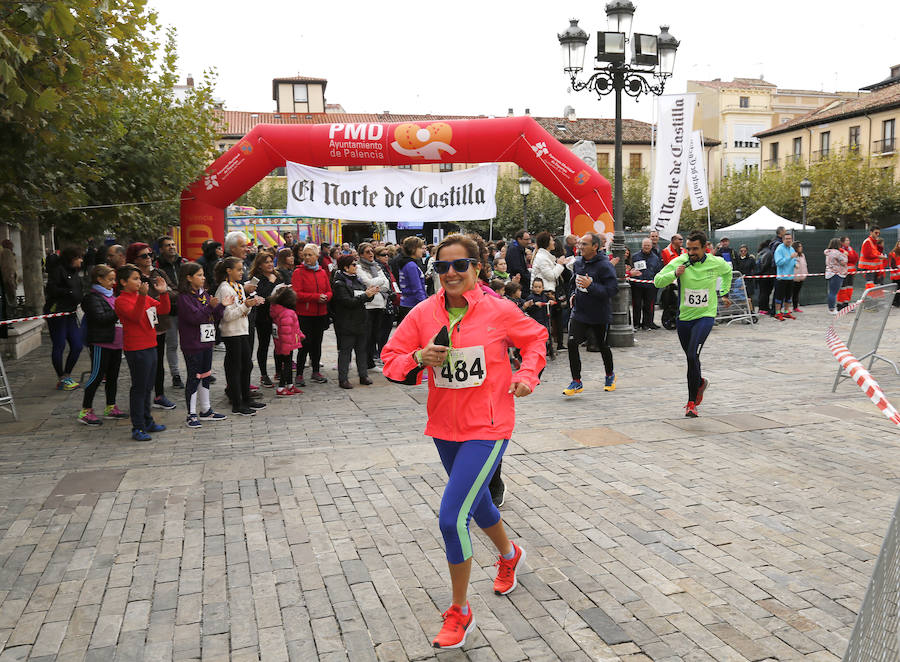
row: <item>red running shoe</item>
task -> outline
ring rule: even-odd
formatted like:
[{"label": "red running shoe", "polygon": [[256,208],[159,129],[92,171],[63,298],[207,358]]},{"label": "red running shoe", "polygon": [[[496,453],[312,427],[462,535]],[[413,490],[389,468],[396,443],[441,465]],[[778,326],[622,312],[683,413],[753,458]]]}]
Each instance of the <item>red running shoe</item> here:
[{"label": "red running shoe", "polygon": [[695,406],[699,406],[702,402],[704,395],[705,391],[708,387],[709,383],[708,379],[703,378],[701,384],[698,389],[696,397]]},{"label": "red running shoe", "polygon": [[780,321],[784,321],[784,317],[782,313],[778,312],[774,317],[776,320]]},{"label": "red running shoe", "polygon": [[695,418],[699,416],[696,406],[695,402],[689,401],[685,407],[685,417]]},{"label": "red running shoe", "polygon": [[467,601],[468,614],[464,615],[459,605],[453,605],[442,615],[444,620],[441,630],[432,642],[434,648],[446,649],[459,648],[463,646],[467,635],[475,626],[475,622],[473,612]]},{"label": "red running shoe", "polygon": [[784,314],[784,318],[786,318],[796,320],[796,317],[790,312],[785,312]]},{"label": "red running shoe", "polygon": [[296,395],[304,393],[303,392],[303,391],[295,385],[289,387],[292,393],[292,394]]},{"label": "red running shoe", "polygon": [[510,593],[517,585],[517,571],[520,561],[524,559],[526,555],[525,550],[516,544],[512,543],[514,550],[514,555],[511,559],[507,560],[500,556],[495,564],[498,569],[494,584],[494,592],[498,595],[505,595]]}]

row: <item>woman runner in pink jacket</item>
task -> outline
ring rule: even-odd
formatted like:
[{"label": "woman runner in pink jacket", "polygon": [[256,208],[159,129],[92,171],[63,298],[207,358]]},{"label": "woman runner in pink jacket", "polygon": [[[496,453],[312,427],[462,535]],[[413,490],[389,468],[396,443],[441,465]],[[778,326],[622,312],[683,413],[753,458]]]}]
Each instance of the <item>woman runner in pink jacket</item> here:
[{"label": "woman runner in pink jacket", "polygon": [[[512,302],[486,295],[477,282],[482,260],[476,242],[460,234],[450,234],[437,248],[434,267],[443,289],[411,309],[382,351],[383,373],[390,380],[408,384],[421,384],[423,369],[429,369],[426,435],[432,436],[449,478],[440,505],[439,524],[445,543],[452,586],[451,607],[443,614],[444,624],[432,645],[437,648],[459,648],[474,625],[474,617],[466,599],[471,567],[472,545],[468,524],[472,516],[495,545],[500,555],[494,593],[505,595],[517,586],[516,572],[526,552],[508,539],[499,512],[492,501],[488,485],[516,424],[514,398],[529,395],[539,382],[538,375],[545,365],[546,328],[524,315]],[[522,355],[522,367],[513,375],[507,355],[507,345],[518,347]]]}]

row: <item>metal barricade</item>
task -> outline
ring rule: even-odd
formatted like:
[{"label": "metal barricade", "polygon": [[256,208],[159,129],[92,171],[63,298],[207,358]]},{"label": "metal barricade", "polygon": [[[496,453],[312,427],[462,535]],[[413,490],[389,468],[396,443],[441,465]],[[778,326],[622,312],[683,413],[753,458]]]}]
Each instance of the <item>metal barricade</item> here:
[{"label": "metal barricade", "polygon": [[6,410],[10,412],[15,420],[18,420],[17,414],[9,381],[2,358],[0,356],[0,409]]},{"label": "metal barricade", "polygon": [[[900,376],[900,370],[895,362],[877,353],[882,335],[892,308],[893,299],[899,283],[891,283],[884,285],[866,289],[856,309],[853,324],[846,345],[851,354],[862,364],[869,358],[868,368],[870,372],[875,359],[879,359],[891,365],[896,373]],[[841,380],[851,377],[839,367],[831,391],[835,392]]]},{"label": "metal barricade", "polygon": [[900,642],[898,642],[898,625],[900,621],[898,614],[898,603],[900,603],[900,522],[900,500],[894,512],[854,627],[842,662],[896,662],[900,657]]},{"label": "metal barricade", "polygon": [[752,301],[747,293],[743,274],[738,271],[733,271],[731,288],[727,295],[728,303],[723,303],[723,296],[719,296],[717,314],[714,323],[728,325],[737,321],[747,324],[757,324],[758,316],[753,310]]}]

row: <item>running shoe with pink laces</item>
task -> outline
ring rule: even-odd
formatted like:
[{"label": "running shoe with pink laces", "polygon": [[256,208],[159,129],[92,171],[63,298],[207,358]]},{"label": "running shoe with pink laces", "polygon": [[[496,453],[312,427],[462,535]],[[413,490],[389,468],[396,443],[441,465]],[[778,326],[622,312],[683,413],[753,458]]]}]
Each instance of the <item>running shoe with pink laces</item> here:
[{"label": "running shoe with pink laces", "polygon": [[511,559],[507,560],[501,554],[494,566],[499,568],[494,583],[494,592],[498,595],[506,595],[516,588],[517,584],[517,575],[518,565],[526,556],[525,550],[513,542],[514,555]]},{"label": "running shoe with pink laces", "polygon": [[78,421],[84,424],[91,426],[98,426],[102,425],[102,421],[97,417],[92,409],[82,409],[78,416]]},{"label": "running shoe with pink laces", "polygon": [[466,636],[475,626],[473,611],[467,601],[468,614],[463,614],[461,606],[453,605],[442,615],[444,621],[440,631],[431,644],[435,648],[445,649],[460,648],[465,644]]},{"label": "running shoe with pink laces", "polygon": [[116,404],[106,406],[104,413],[104,418],[111,419],[125,419],[130,417],[126,412],[121,411]]}]

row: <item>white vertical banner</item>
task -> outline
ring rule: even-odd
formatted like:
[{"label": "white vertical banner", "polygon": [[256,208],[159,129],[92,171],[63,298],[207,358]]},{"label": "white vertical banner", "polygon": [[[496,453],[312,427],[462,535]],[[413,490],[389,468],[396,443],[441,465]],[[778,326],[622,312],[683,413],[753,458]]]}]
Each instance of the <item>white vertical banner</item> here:
[{"label": "white vertical banner", "polygon": [[688,172],[689,192],[692,211],[708,208],[709,204],[708,188],[704,160],[703,139],[701,130],[692,132],[688,156]]},{"label": "white vertical banner", "polygon": [[685,187],[688,176],[688,150],[693,123],[695,94],[682,95],[662,95],[658,101],[658,118],[655,168],[651,202],[651,229],[657,230],[662,238],[667,240],[677,233]]}]

